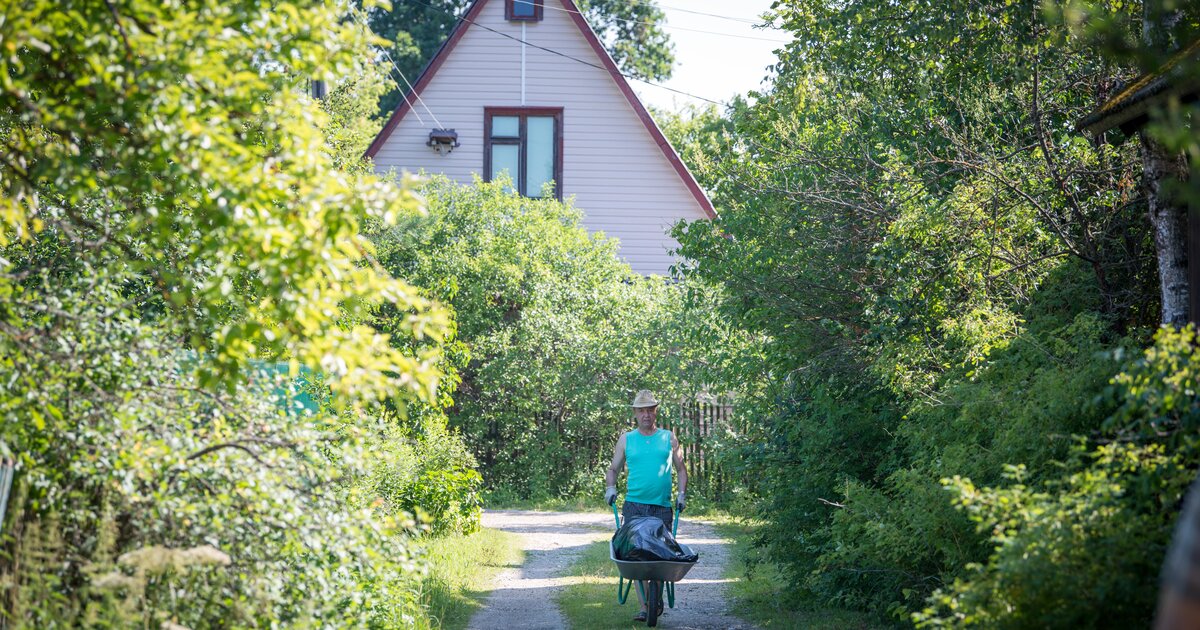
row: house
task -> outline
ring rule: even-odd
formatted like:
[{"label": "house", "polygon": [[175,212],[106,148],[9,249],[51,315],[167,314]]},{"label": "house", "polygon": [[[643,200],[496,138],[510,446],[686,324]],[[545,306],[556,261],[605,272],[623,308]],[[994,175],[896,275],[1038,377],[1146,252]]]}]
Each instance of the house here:
[{"label": "house", "polygon": [[443,174],[460,183],[471,183],[476,175],[488,181],[506,171],[522,195],[541,197],[545,183],[559,199],[574,198],[588,228],[619,239],[621,255],[638,273],[666,275],[674,261],[669,252],[676,244],[667,231],[678,221],[715,218],[712,203],[656,125],[572,0],[475,0],[367,150],[378,172],[424,171]]}]

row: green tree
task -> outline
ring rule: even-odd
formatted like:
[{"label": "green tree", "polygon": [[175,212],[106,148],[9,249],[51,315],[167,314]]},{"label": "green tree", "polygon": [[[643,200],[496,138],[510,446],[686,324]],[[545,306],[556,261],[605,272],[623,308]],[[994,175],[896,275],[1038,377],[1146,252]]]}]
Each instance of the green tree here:
[{"label": "green tree", "polygon": [[[751,105],[732,108],[718,135],[701,114],[683,137],[723,148],[691,162],[714,193],[721,217],[678,228],[689,277],[719,288],[716,308],[739,328],[764,339],[761,371],[748,361],[730,363],[726,381],[760,381],[738,405],[756,416],[756,429],[735,445],[760,497],[762,544],[788,567],[793,596],[835,602],[904,621],[939,587],[981,575],[967,595],[943,604],[936,617],[948,622],[1019,597],[1022,619],[1072,621],[1052,615],[1055,588],[1091,589],[1152,581],[1153,563],[1126,563],[1115,577],[1088,553],[1121,536],[1112,521],[1054,542],[1070,562],[1019,566],[1025,554],[1057,520],[1028,518],[1010,551],[991,554],[991,526],[1017,517],[999,508],[974,523],[975,513],[952,501],[941,481],[958,476],[995,492],[986,501],[1003,505],[1009,465],[1025,465],[1024,485],[1047,490],[1036,504],[1054,512],[1104,504],[1105,489],[1087,480],[1124,461],[1098,445],[1118,437],[1106,421],[1122,403],[1108,382],[1126,366],[1123,354],[1143,343],[1159,321],[1159,296],[1146,198],[1137,184],[1142,164],[1135,145],[1092,143],[1073,127],[1113,90],[1114,79],[1137,73],[1128,58],[1115,62],[1096,38],[1072,20],[1077,6],[1007,3],[873,2],[842,4],[796,1],[775,3],[776,18],[797,40],[781,53],[773,85]],[[1171,504],[1175,486],[1161,485],[1121,501],[1124,514],[1145,515]],[[1109,36],[1133,43],[1142,5],[1113,4]],[[1097,618],[1127,619],[1148,614],[1146,591],[1128,588],[1132,607],[1104,598]],[[1152,519],[1155,533],[1129,542],[1143,558],[1161,553],[1162,521]],[[1191,452],[1166,446],[1167,471],[1195,465]],[[1074,454],[1072,436],[1086,440],[1082,454]],[[1037,572],[1045,581],[1021,580]]]},{"label": "green tree", "polygon": [[601,235],[588,235],[579,209],[552,199],[530,199],[505,192],[505,181],[462,186],[437,177],[421,189],[429,204],[429,220],[383,229],[373,235],[381,263],[394,274],[413,279],[453,310],[458,324],[455,363],[461,381],[448,414],[450,425],[461,430],[479,458],[489,487],[524,498],[541,498],[597,491],[617,433],[630,428],[629,399],[640,388],[653,388],[668,402],[663,411],[678,419],[678,399],[697,394],[705,383],[703,348],[690,344],[687,330],[697,324],[684,309],[685,290],[657,278],[641,278],[617,257],[616,242]]},{"label": "green tree", "polygon": [[[314,124],[319,114],[303,95],[287,88],[298,77],[325,76],[335,68],[358,68],[365,62],[354,57],[367,44],[362,32],[331,9],[313,7],[309,23],[297,25],[292,4],[274,12],[249,1],[220,8],[161,10],[134,2],[126,8],[36,4],[7,19],[0,34],[8,44],[0,103],[5,117],[4,224],[0,244],[30,237],[48,226],[122,262],[149,278],[151,291],[181,320],[185,339],[196,351],[213,352],[213,365],[235,378],[247,358],[272,355],[323,368],[335,390],[380,396],[403,390],[430,399],[436,380],[431,357],[402,357],[364,325],[342,327],[339,314],[362,319],[380,297],[414,313],[406,334],[441,336],[446,317],[406,285],[362,264],[370,245],[357,234],[359,222],[369,217],[388,222],[416,210],[415,198],[378,179],[348,176],[333,168]],[[222,46],[194,48],[187,40],[207,38],[212,29],[229,29]],[[73,19],[92,25],[82,29],[67,27]],[[398,378],[396,368],[419,378]]]},{"label": "green tree", "polygon": [[[142,626],[400,626],[428,624],[417,601],[416,525],[404,512],[379,505],[392,497],[364,480],[377,471],[363,453],[387,451],[398,424],[378,408],[382,398],[396,407],[437,404],[443,342],[453,330],[448,312],[378,267],[360,226],[412,220],[421,210],[411,190],[351,168],[361,137],[362,108],[329,106],[329,117],[303,93],[306,78],[360,73],[374,41],[334,3],[206,2],[186,5],[128,0],[119,2],[27,2],[7,10],[0,26],[0,138],[4,141],[0,183],[0,450],[17,458],[18,472],[4,530],[0,623],[17,627]],[[431,436],[410,446],[420,472],[461,472],[470,487],[470,460]],[[386,335],[370,325],[382,308],[399,314]],[[413,508],[446,502],[429,492],[399,507]],[[458,460],[451,464],[425,457],[427,451]]]}]

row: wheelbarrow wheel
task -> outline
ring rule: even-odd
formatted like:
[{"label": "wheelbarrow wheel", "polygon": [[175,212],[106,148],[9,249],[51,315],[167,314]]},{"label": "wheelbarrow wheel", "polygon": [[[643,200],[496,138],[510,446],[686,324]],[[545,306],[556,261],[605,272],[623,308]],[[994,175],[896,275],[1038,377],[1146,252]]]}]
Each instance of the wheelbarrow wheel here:
[{"label": "wheelbarrow wheel", "polygon": [[657,580],[652,580],[648,582],[647,605],[647,626],[652,627],[656,626],[659,613],[662,603],[661,599],[662,595],[662,582]]}]

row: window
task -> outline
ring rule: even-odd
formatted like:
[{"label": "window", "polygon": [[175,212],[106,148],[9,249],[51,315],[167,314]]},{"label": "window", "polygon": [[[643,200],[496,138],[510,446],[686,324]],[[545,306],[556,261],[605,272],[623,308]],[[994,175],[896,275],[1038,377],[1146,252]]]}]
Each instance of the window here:
[{"label": "window", "polygon": [[541,21],[543,17],[543,0],[506,0],[506,19],[510,21]]},{"label": "window", "polygon": [[542,185],[553,181],[554,197],[562,199],[562,108],[485,108],[484,176],[486,181],[491,181],[506,171],[517,189],[524,195],[530,197],[542,197]]}]

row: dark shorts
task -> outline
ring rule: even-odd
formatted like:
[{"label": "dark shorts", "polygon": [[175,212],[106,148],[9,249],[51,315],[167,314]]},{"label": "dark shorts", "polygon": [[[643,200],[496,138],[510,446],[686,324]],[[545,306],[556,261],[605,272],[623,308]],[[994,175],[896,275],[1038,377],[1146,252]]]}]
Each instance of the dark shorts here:
[{"label": "dark shorts", "polygon": [[631,518],[643,516],[651,516],[656,517],[663,521],[669,531],[673,524],[673,512],[671,508],[655,505],[627,501],[623,504],[622,515],[625,522]]}]

